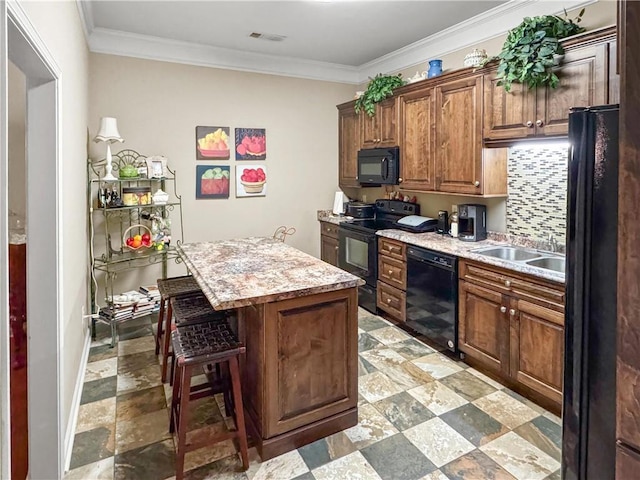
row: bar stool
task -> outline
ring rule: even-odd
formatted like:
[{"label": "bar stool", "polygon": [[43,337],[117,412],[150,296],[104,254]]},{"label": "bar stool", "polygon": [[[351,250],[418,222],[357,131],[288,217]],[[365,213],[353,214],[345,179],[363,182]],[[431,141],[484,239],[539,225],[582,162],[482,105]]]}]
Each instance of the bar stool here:
[{"label": "bar stool", "polygon": [[[170,297],[168,305],[164,328],[166,332],[170,332],[172,329],[171,325],[172,317],[177,325],[185,323],[196,323],[209,321],[217,319],[226,319],[229,314],[225,311],[215,311],[207,299],[200,290],[198,293],[193,293],[189,295],[175,296]],[[163,383],[166,382],[166,378],[168,363],[170,342],[170,335],[165,335],[163,345],[162,372],[161,379]],[[172,365],[171,380],[173,376],[173,362]]]},{"label": "bar stool", "polygon": [[[175,370],[173,385],[173,393],[171,405],[170,433],[176,432],[176,480],[183,480],[185,453],[228,439],[238,439],[241,458],[244,471],[249,467],[247,438],[245,427],[238,359],[240,354],[245,353],[245,347],[237,338],[226,321],[216,321],[178,326],[172,333],[172,344],[177,366]],[[233,415],[236,427],[233,431],[223,432],[199,442],[189,443],[187,437],[189,406],[189,401],[213,394],[215,390],[205,391],[209,385],[191,386],[191,379],[197,367],[205,367],[212,364],[226,364],[229,368],[233,401]]]},{"label": "bar stool", "polygon": [[[155,354],[159,355],[163,334],[167,329],[163,328],[164,322],[165,308],[171,298],[184,295],[189,295],[202,293],[201,289],[194,278],[190,274],[185,276],[175,277],[157,280],[157,284],[160,295],[160,307],[158,316],[157,331],[155,340],[156,344]],[[167,315],[170,322],[172,314],[171,307],[169,305]],[[168,339],[165,339],[165,343],[169,343]]]}]

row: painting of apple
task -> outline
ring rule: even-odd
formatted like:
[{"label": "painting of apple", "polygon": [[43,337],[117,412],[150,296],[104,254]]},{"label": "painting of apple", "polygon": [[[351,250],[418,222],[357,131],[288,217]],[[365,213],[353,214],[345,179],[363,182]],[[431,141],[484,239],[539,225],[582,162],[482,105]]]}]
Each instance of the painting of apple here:
[{"label": "painting of apple", "polygon": [[266,167],[264,164],[260,165],[248,165],[236,166],[236,197],[266,196],[267,182],[267,176]]},{"label": "painting of apple", "polygon": [[217,198],[229,198],[230,173],[230,166],[206,166],[198,165],[196,168],[196,199]]},{"label": "painting of apple", "polygon": [[266,129],[254,128],[235,128],[235,144],[236,160],[262,160],[266,159]]}]

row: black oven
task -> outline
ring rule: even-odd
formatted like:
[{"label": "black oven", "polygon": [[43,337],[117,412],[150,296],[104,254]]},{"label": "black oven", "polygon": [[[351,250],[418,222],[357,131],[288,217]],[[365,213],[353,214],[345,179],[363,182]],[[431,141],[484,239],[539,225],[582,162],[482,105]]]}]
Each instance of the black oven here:
[{"label": "black oven", "polygon": [[367,283],[359,288],[359,305],[370,311],[375,312],[376,308],[377,258],[377,239],[374,231],[369,231],[359,230],[360,225],[356,225],[345,223],[340,225],[339,230],[339,247],[338,266],[342,269],[362,278]]}]

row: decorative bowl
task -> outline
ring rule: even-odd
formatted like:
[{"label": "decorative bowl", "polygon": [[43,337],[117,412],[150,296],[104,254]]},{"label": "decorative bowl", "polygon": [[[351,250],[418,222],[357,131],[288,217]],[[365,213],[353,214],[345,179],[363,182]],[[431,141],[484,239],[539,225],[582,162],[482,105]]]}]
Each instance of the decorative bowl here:
[{"label": "decorative bowl", "polygon": [[241,180],[241,184],[242,184],[246,193],[258,193],[262,192],[264,184],[266,183],[266,179],[265,181],[257,182],[246,182]]},{"label": "decorative bowl", "polygon": [[198,146],[198,150],[203,157],[216,158],[228,158],[230,154],[230,150],[229,149],[221,150],[212,150],[204,149]]},{"label": "decorative bowl", "polygon": [[467,54],[462,64],[466,67],[480,67],[488,57],[487,52],[483,49],[474,49],[471,53]]}]

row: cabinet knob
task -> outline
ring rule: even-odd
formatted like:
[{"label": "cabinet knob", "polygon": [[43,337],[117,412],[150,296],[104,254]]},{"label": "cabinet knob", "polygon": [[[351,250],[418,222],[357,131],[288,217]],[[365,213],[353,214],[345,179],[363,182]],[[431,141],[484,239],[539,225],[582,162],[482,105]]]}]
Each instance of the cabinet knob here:
[{"label": "cabinet knob", "polygon": [[398,182],[401,183],[403,182],[403,179],[402,178],[398,178]]},{"label": "cabinet knob", "polygon": [[526,122],[526,126],[529,128],[532,128],[534,124],[532,124],[534,123],[530,120]]},{"label": "cabinet knob", "polygon": [[505,283],[505,287],[509,288],[510,286],[511,288],[511,282],[508,280],[506,280]]},{"label": "cabinet knob", "polygon": [[479,187],[480,185],[480,181],[475,181],[474,184],[475,187]]},{"label": "cabinet knob", "polygon": [[503,313],[505,313],[507,309],[505,306],[501,306],[500,308],[500,312]]},{"label": "cabinet knob", "polygon": [[393,270],[390,269],[388,272],[389,275],[392,275],[393,274]]},{"label": "cabinet knob", "polygon": [[541,120],[537,120],[536,123],[536,124],[538,127],[542,127],[544,124],[545,123]]},{"label": "cabinet knob", "polygon": [[337,252],[339,250],[339,246],[336,246],[334,247]]},{"label": "cabinet knob", "polygon": [[393,299],[389,298],[387,300],[387,304],[390,304],[392,300]]},{"label": "cabinet knob", "polygon": [[516,310],[514,309],[510,309],[509,312],[510,316],[515,316],[516,312]]}]

